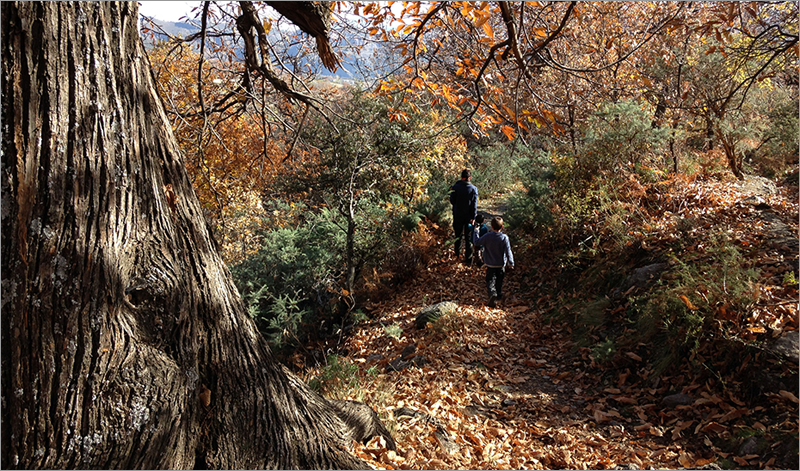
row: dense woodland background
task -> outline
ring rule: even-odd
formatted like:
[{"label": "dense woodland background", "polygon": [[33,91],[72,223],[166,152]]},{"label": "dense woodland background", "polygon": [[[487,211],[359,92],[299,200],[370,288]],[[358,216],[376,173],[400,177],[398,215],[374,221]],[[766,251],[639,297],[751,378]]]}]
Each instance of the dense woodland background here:
[{"label": "dense woodland background", "polygon": [[[276,73],[304,97],[289,99],[269,81],[252,79],[245,71],[241,41],[227,34],[231,6],[212,5],[198,34],[164,41],[157,26],[144,22],[151,63],[190,173],[220,247],[255,320],[285,362],[326,393],[367,400],[408,439],[414,435],[397,412],[405,403],[459,423],[449,428],[472,454],[446,454],[441,445],[420,438],[406,455],[389,454],[377,444],[364,456],[385,467],[599,467],[627,463],[658,466],[797,467],[797,351],[784,358],[770,348],[779,338],[797,336],[798,258],[798,12],[796,3],[717,2],[705,3],[601,2],[453,2],[425,5],[414,2],[335,2],[331,27],[332,45],[345,72],[332,73],[320,66],[313,40],[273,13],[265,23]],[[496,363],[509,364],[516,347],[524,374],[514,368],[508,383],[527,384],[547,366],[581,398],[579,405],[552,407],[575,427],[577,416],[588,416],[591,427],[622,427],[614,437],[664,438],[674,449],[604,455],[609,439],[553,425],[525,434],[507,424],[492,436],[483,416],[469,427],[460,407],[477,402],[468,392],[498,389],[486,359],[471,355],[496,321],[517,335],[536,325],[528,341],[495,339]],[[514,300],[497,311],[483,307],[482,272],[452,260],[447,192],[461,168],[471,168],[485,214],[503,214],[520,266],[513,274]],[[459,311],[436,322],[433,335],[412,326],[417,310],[441,301],[456,301]],[[461,372],[451,379],[463,389],[420,398],[417,389],[436,368]],[[390,362],[412,344],[436,363],[397,373]],[[670,393],[695,397],[672,411],[653,412]],[[572,443],[577,433],[595,444],[587,451]],[[547,360],[534,358],[532,344],[548,352]],[[536,451],[555,444],[562,454]],[[520,421],[521,408],[506,415]],[[201,23],[199,7],[190,21]]]}]

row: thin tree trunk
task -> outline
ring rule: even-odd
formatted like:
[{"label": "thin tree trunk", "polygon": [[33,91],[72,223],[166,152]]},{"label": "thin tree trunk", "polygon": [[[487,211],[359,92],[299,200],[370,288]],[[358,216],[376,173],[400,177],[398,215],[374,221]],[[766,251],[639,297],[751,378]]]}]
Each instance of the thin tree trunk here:
[{"label": "thin tree trunk", "polygon": [[276,362],[246,312],[225,265],[217,253],[153,82],[150,67],[138,34],[137,2],[2,2],[2,315],[2,468],[31,468],[295,468],[363,467],[347,450],[351,438],[364,439],[353,426],[345,424],[343,410],[311,391]]},{"label": "thin tree trunk", "polygon": [[741,159],[736,155],[735,144],[730,136],[725,136],[722,131],[718,131],[718,139],[722,146],[730,169],[735,176],[740,180],[744,180],[744,175],[741,166]]}]

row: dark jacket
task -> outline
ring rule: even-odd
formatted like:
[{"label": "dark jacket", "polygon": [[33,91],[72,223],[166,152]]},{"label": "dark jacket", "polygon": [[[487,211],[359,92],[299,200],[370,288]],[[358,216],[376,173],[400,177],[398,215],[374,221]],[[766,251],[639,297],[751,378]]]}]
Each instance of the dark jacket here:
[{"label": "dark jacket", "polygon": [[450,187],[455,194],[453,206],[453,218],[456,220],[469,220],[474,219],[477,215],[478,192],[477,188],[466,180],[460,180]]}]

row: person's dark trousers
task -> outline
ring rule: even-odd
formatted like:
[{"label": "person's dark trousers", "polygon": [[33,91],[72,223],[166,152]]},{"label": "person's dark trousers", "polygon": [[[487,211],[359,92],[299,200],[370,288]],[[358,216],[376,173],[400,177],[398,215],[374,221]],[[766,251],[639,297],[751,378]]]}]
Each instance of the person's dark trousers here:
[{"label": "person's dark trousers", "polygon": [[486,282],[488,293],[490,297],[502,298],[502,290],[505,271],[503,267],[487,267],[486,276]]},{"label": "person's dark trousers", "polygon": [[472,241],[472,234],[468,231],[469,225],[469,220],[464,220],[454,219],[453,226],[455,234],[455,250],[456,258],[460,257],[462,241],[464,242],[465,250],[465,256],[464,260],[471,263],[473,250]]}]

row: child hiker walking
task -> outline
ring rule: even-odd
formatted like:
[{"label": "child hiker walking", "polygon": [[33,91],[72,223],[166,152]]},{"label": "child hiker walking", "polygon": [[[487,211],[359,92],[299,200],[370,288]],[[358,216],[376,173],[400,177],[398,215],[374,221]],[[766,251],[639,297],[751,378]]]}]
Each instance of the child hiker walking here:
[{"label": "child hiker walking", "polygon": [[[474,230],[477,230],[479,238],[490,232],[487,226],[484,222],[485,219],[483,214],[477,214],[474,225]],[[473,261],[473,265],[479,268],[483,265],[483,248],[479,246],[475,246],[474,249]]]},{"label": "child hiker walking", "polygon": [[504,226],[502,218],[498,216],[492,219],[490,225],[492,230],[483,236],[478,237],[477,226],[473,233],[473,245],[484,247],[483,261],[487,268],[486,273],[486,282],[489,298],[488,305],[495,308],[497,300],[501,300],[503,296],[502,290],[506,263],[512,270],[514,266],[514,261],[509,239],[507,235],[501,232]]}]

